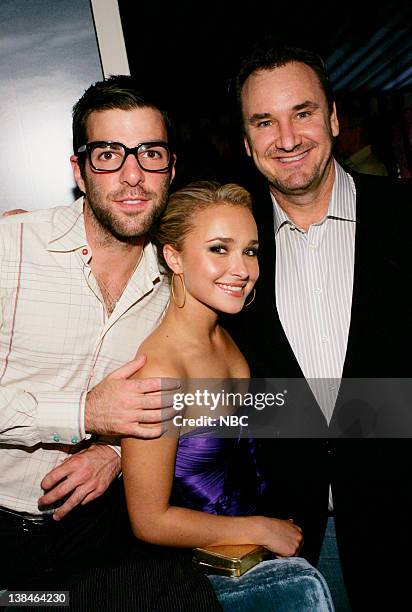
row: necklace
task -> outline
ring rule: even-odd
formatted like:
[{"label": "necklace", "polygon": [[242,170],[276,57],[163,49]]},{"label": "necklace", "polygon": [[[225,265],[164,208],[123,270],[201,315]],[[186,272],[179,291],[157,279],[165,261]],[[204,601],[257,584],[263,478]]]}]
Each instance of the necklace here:
[{"label": "necklace", "polygon": [[109,316],[111,315],[124,292],[125,288],[141,262],[144,252],[143,247],[141,253],[132,271],[126,280],[117,292],[115,297],[109,287],[108,283],[101,278],[95,277],[99,287]]}]

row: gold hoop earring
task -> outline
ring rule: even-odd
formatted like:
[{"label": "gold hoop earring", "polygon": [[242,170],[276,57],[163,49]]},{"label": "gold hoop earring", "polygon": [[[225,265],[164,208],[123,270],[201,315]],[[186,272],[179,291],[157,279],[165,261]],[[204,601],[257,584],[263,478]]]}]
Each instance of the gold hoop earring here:
[{"label": "gold hoop earring", "polygon": [[[182,274],[177,274],[173,273],[172,275],[171,284],[171,292],[172,298],[174,302],[178,308],[183,308],[185,304],[186,298],[186,289],[184,281],[183,276]],[[174,279],[176,275],[180,280],[182,285],[183,291],[183,301],[181,305],[177,303],[175,294],[174,289]]]},{"label": "gold hoop earring", "polygon": [[244,307],[246,307],[250,306],[255,299],[256,295],[256,290],[254,286],[253,291],[253,296],[251,300],[246,304],[245,302]]}]

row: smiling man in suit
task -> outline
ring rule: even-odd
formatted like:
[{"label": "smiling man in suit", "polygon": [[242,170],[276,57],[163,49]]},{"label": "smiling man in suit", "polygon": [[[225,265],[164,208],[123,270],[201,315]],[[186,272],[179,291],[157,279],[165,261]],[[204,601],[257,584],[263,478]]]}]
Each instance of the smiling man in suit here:
[{"label": "smiling man in suit", "polygon": [[[333,428],[343,415],[337,412],[344,379],[411,377],[412,303],[405,290],[412,277],[408,263],[408,230],[411,220],[412,190],[410,185],[380,177],[352,176],[346,173],[333,158],[333,140],[340,130],[332,92],[321,58],[313,52],[289,47],[256,50],[245,60],[235,80],[236,91],[242,119],[246,151],[265,180],[254,191],[255,213],[259,229],[261,273],[255,304],[227,325],[247,358],[255,377],[305,378],[327,425]],[[374,609],[383,602],[403,601],[405,588],[403,556],[411,544],[410,530],[406,528],[412,512],[412,483],[409,475],[412,450],[410,440],[339,439],[340,435],[327,439],[263,440],[260,444],[260,467],[270,483],[265,503],[273,514],[291,516],[304,528],[306,555],[316,563],[327,527],[328,541],[337,542],[346,587],[353,610]],[[337,598],[346,596],[342,586],[330,584]],[[369,431],[367,437],[377,437]],[[397,562],[387,562],[389,556]]]}]

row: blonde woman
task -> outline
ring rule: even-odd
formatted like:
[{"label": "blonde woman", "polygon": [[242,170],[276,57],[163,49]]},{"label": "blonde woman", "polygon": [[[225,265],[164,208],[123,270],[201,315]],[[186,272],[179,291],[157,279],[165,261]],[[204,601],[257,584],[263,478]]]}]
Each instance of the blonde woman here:
[{"label": "blonde woman", "polygon": [[[198,546],[236,544],[261,544],[280,557],[263,562],[238,579],[209,576],[223,608],[229,610],[324,611],[333,609],[325,581],[305,560],[296,557],[303,540],[301,529],[290,521],[255,515],[255,508],[263,486],[253,460],[253,440],[228,439],[184,433],[180,437],[171,435],[148,441],[131,438],[122,440],[122,462],[128,510],[134,534],[140,539],[153,544],[190,549]],[[199,182],[182,189],[172,195],[156,234],[159,256],[170,278],[172,297],[163,321],[138,350],[147,356],[147,362],[139,377],[156,376],[184,379],[248,379],[248,364],[230,336],[218,323],[218,312],[236,313],[253,300],[254,286],[259,274],[257,255],[258,237],[248,192],[236,184],[220,185],[209,182]],[[185,417],[196,414],[196,407],[186,409]]]}]

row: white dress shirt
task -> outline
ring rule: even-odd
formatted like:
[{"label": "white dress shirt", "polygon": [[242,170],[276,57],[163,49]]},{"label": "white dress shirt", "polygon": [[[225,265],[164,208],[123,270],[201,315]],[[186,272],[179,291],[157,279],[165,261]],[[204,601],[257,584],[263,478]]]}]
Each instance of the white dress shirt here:
[{"label": "white dress shirt", "polygon": [[356,194],[353,180],[335,161],[335,180],[327,214],[322,220],[310,226],[307,233],[294,225],[273,198],[276,242],[276,302],[281,323],[296,358],[328,422],[331,417],[337,397],[346,353],[351,311],[354,270],[354,258],[356,215]]}]

